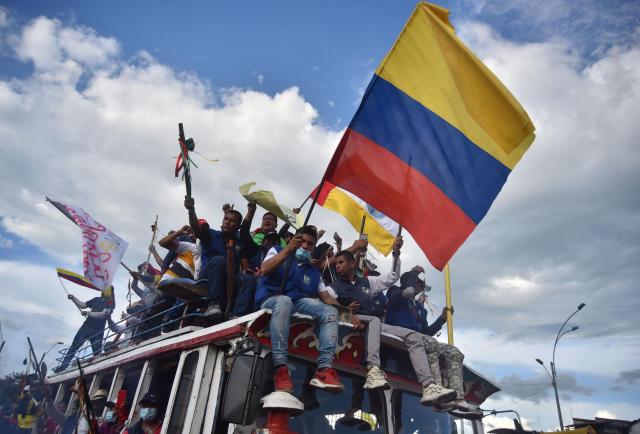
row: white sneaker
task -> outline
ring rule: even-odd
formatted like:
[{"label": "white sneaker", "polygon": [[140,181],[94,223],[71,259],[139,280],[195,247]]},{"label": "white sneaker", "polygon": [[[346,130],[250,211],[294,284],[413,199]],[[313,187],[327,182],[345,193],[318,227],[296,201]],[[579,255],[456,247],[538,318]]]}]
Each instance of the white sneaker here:
[{"label": "white sneaker", "polygon": [[365,389],[389,389],[390,387],[385,373],[379,367],[374,365],[369,369],[367,374],[366,381],[363,387]]},{"label": "white sneaker", "polygon": [[434,383],[432,383],[423,389],[423,394],[421,400],[421,405],[435,405],[439,403],[443,403],[455,399],[456,395],[455,391],[451,389],[445,388]]}]

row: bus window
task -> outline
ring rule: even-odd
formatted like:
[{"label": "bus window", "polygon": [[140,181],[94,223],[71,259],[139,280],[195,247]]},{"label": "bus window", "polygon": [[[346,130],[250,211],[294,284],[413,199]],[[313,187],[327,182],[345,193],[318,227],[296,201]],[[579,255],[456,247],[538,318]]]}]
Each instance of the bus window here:
[{"label": "bus window", "polygon": [[111,387],[114,375],[114,371],[108,371],[110,372],[103,373],[98,377],[97,384],[97,390],[104,389],[104,390],[109,391]]},{"label": "bus window", "polygon": [[136,364],[134,365],[128,366],[121,369],[116,380],[116,384],[114,385],[114,389],[111,394],[111,400],[116,401],[118,396],[119,391],[126,391],[125,409],[128,414],[131,409],[133,400],[136,392],[142,369],[143,364]]},{"label": "bus window", "polygon": [[167,434],[179,434],[182,430],[183,424],[189,404],[191,393],[195,378],[195,374],[198,362],[199,354],[198,350],[186,355],[182,369],[172,411],[169,425],[167,430]]},{"label": "bus window", "polygon": [[450,434],[456,432],[455,424],[452,423],[452,418],[446,413],[442,413],[436,412],[431,409],[420,404],[421,397],[412,393],[400,391],[395,391],[392,395],[391,404],[392,404],[394,423],[394,434]]},{"label": "bus window", "polygon": [[[172,386],[177,369],[180,356],[179,353],[153,359],[146,371],[143,380],[138,396],[138,403],[147,392],[152,393],[159,398],[160,406],[160,412],[164,414],[170,394]],[[131,420],[131,424],[135,424],[139,419],[135,413]]]},{"label": "bus window", "polygon": [[73,389],[73,381],[69,381],[61,384],[61,389],[58,394],[55,404],[59,404],[62,403],[65,405],[68,403],[72,393]]}]

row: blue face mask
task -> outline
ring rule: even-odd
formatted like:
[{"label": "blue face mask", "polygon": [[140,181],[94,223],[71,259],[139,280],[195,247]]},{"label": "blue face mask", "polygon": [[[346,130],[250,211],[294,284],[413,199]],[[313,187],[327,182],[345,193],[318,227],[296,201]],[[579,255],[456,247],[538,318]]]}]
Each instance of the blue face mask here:
[{"label": "blue face mask", "polygon": [[149,421],[153,420],[156,416],[157,412],[157,410],[158,409],[145,407],[140,409],[140,418],[144,421]]},{"label": "blue face mask", "polygon": [[104,421],[109,423],[114,421],[114,412],[111,410],[107,410],[105,413],[104,417]]},{"label": "blue face mask", "polygon": [[311,252],[307,250],[300,247],[296,250],[295,256],[298,261],[303,262],[311,262]]}]

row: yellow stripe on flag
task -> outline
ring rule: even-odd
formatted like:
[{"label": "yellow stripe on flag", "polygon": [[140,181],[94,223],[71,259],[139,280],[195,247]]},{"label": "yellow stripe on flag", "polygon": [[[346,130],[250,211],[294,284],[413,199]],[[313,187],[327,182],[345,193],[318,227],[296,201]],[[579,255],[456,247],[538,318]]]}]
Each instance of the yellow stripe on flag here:
[{"label": "yellow stripe on flag", "polygon": [[428,3],[420,3],[416,8],[395,44],[375,73],[383,78],[456,128],[474,143],[510,169],[515,166],[534,139],[534,127],[525,110],[493,73],[459,40],[449,22],[447,9]]},{"label": "yellow stripe on flag", "polygon": [[395,235],[388,232],[385,228],[381,226],[369,212],[346,193],[339,188],[335,187],[330,191],[322,205],[323,207],[334,211],[344,216],[350,223],[356,231],[360,230],[363,215],[366,215],[364,231],[368,236],[368,242],[377,250],[386,256],[391,252]]}]

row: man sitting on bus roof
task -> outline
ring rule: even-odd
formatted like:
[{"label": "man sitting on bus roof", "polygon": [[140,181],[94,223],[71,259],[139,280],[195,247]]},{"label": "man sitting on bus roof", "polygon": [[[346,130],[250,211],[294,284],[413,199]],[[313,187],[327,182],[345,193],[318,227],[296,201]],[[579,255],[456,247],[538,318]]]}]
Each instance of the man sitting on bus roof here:
[{"label": "man sitting on bus roof", "polygon": [[256,287],[260,268],[263,261],[270,249],[275,246],[285,247],[286,243],[276,231],[277,225],[277,217],[273,213],[268,211],[263,215],[260,227],[251,232],[251,226],[257,206],[255,202],[247,202],[247,213],[242,222],[240,230],[240,236],[242,243],[242,248],[240,252],[240,272],[236,277],[237,285],[234,303],[230,314],[230,318],[241,316],[253,312]]},{"label": "man sitting on bus roof", "polygon": [[239,236],[238,232],[242,219],[241,213],[226,204],[223,208],[224,215],[220,230],[211,229],[208,224],[201,224],[195,213],[194,199],[186,196],[184,204],[189,214],[189,222],[193,233],[200,243],[200,266],[198,279],[207,279],[208,295],[211,301],[205,315],[214,320],[220,320],[222,316],[222,307],[226,302],[227,262],[229,258],[232,262],[229,267],[235,275],[239,268],[239,259],[236,253],[240,248]]},{"label": "man sitting on bus roof", "polygon": [[[476,418],[482,416],[482,412],[464,400],[463,374],[463,363],[464,355],[457,347],[437,341],[433,336],[440,331],[447,319],[447,311],[453,312],[453,308],[444,307],[440,316],[429,325],[427,321],[428,312],[423,305],[426,298],[425,292],[430,290],[425,281],[419,277],[425,271],[421,266],[415,266],[412,270],[403,274],[400,280],[400,286],[392,286],[387,293],[388,299],[387,309],[385,322],[390,325],[402,327],[414,330],[424,335],[425,349],[431,373],[436,383],[441,386],[445,385],[456,392],[455,400],[437,406],[440,410],[447,411],[456,416],[466,418]],[[441,358],[447,369],[441,369]]]},{"label": "man sitting on bus roof", "polygon": [[319,270],[311,262],[311,256],[317,240],[317,233],[314,228],[307,226],[300,229],[286,247],[275,246],[268,253],[261,267],[262,277],[256,290],[256,308],[261,309],[270,309],[272,313],[270,324],[270,332],[272,347],[272,355],[275,368],[274,381],[276,391],[293,392],[293,386],[287,366],[288,354],[288,343],[291,315],[295,312],[312,316],[317,328],[319,357],[317,363],[317,369],[309,384],[318,388],[339,392],[344,389],[332,364],[338,339],[338,312],[335,308],[324,303],[318,298],[324,287]]},{"label": "man sitting on bus roof", "polygon": [[[356,304],[354,325],[361,322],[366,324],[367,366],[368,371],[364,389],[386,389],[390,387],[385,374],[381,368],[380,355],[380,337],[382,332],[396,336],[403,341],[408,351],[413,368],[422,387],[423,391],[421,402],[424,405],[433,405],[451,400],[455,395],[455,391],[437,385],[430,371],[427,358],[424,349],[424,336],[412,329],[385,324],[375,315],[375,308],[373,302],[373,296],[391,286],[398,278],[400,267],[399,255],[403,237],[399,237],[394,241],[393,254],[396,260],[396,269],[382,279],[375,277],[362,278],[357,276],[355,272],[355,258],[352,253],[344,251],[338,253],[336,267],[339,279],[330,286],[331,290],[335,291],[338,301],[344,306]],[[332,296],[331,291],[326,291]]]}]

